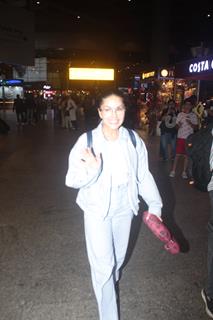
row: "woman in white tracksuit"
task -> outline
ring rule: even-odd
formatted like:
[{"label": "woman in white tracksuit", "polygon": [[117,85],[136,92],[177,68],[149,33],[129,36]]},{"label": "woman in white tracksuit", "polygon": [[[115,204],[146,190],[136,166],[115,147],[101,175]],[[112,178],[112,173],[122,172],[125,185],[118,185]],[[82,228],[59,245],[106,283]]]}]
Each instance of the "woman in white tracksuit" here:
[{"label": "woman in white tracksuit", "polygon": [[117,303],[116,290],[119,279],[119,271],[124,261],[129,239],[132,217],[138,213],[139,203],[138,195],[141,195],[148,206],[148,211],[160,217],[161,213],[162,203],[160,195],[154,180],[149,170],[148,164],[147,151],[144,143],[135,131],[136,146],[134,146],[129,133],[122,125],[125,115],[125,107],[122,96],[118,93],[111,92],[104,96],[100,102],[98,112],[102,121],[92,132],[93,141],[92,143],[93,149],[87,147],[87,133],[82,134],[72,149],[69,156],[69,165],[66,177],[66,185],[73,188],[80,189],[77,198],[77,203],[84,212],[84,220],[87,251],[91,269],[92,281],[94,290],[98,305],[100,320],[119,320]]}]

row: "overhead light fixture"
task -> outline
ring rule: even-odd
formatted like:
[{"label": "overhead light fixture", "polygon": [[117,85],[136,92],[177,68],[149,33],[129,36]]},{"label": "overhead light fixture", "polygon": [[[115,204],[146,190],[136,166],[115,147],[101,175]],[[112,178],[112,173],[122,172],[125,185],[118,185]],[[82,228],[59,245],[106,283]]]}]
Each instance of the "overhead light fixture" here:
[{"label": "overhead light fixture", "polygon": [[160,73],[162,77],[167,77],[168,75],[168,70],[166,69],[162,69]]}]

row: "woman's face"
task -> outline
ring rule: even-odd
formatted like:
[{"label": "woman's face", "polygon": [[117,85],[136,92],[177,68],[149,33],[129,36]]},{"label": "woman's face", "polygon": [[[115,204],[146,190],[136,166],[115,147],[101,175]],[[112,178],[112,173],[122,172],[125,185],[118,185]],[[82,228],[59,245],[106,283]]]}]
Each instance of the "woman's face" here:
[{"label": "woman's face", "polygon": [[122,98],[116,95],[113,94],[103,99],[101,104],[98,110],[100,118],[102,119],[103,123],[104,126],[107,127],[112,130],[117,130],[122,124],[124,120],[125,114],[125,107]]}]

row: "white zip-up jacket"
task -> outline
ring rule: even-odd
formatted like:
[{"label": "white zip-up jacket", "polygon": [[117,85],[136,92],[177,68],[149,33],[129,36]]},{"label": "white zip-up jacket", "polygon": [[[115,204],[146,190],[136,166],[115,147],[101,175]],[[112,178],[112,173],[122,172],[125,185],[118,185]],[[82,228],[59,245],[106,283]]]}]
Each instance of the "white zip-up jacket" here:
[{"label": "white zip-up jacket", "polygon": [[[110,205],[110,193],[112,188],[110,170],[107,166],[108,160],[111,155],[107,153],[107,141],[104,136],[102,130],[102,123],[101,123],[92,131],[93,143],[92,143],[95,154],[101,154],[102,164],[99,169],[88,169],[82,164],[81,157],[82,152],[87,146],[87,137],[86,133],[81,135],[71,150],[69,157],[68,171],[67,171],[65,184],[69,187],[80,189],[78,193],[76,202],[84,212],[90,213],[104,218],[107,216]],[[148,211],[160,217],[161,216],[162,200],[155,182],[152,175],[149,170],[147,152],[145,144],[136,132],[134,132],[136,140],[136,146],[135,148],[132,142],[128,130],[123,127],[119,127],[119,142],[127,163],[128,173],[128,196],[131,208],[136,216],[138,214],[139,204],[139,200],[138,195],[140,195],[146,203],[148,207]]]}]

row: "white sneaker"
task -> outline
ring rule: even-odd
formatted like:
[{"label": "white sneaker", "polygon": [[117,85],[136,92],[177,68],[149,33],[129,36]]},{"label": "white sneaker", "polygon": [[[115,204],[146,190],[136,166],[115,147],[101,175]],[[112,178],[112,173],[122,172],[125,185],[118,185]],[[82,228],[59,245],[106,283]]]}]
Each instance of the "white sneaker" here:
[{"label": "white sneaker", "polygon": [[182,173],[182,177],[183,179],[187,179],[188,177],[186,173],[186,172],[183,171]]},{"label": "white sneaker", "polygon": [[169,177],[173,177],[171,178],[175,177],[175,171],[171,171],[169,175]]}]

